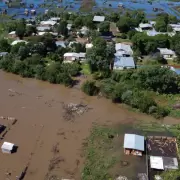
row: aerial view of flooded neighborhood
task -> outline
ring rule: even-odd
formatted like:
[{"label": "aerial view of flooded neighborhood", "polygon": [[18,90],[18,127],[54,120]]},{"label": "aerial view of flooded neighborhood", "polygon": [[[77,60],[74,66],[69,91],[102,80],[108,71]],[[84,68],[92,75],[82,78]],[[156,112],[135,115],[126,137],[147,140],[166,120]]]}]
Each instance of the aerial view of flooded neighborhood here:
[{"label": "aerial view of flooded neighborhood", "polygon": [[0,0],[0,149],[0,180],[180,180],[179,160],[180,138],[180,0],[174,0]]}]

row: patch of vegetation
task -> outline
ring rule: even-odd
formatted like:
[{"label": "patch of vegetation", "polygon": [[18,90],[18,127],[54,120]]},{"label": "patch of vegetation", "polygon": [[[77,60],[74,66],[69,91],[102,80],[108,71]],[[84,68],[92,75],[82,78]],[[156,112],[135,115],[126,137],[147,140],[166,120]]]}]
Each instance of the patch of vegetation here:
[{"label": "patch of vegetation", "polygon": [[97,95],[99,90],[96,85],[95,81],[88,80],[86,81],[82,84],[82,91],[88,95],[90,96]]},{"label": "patch of vegetation", "polygon": [[84,168],[82,174],[82,179],[85,180],[101,180],[108,179],[111,177],[108,171],[111,169],[116,162],[117,161],[117,157],[113,156],[111,152],[110,154],[112,148],[113,148],[112,144],[112,140],[115,135],[116,135],[116,131],[110,128],[106,127],[98,127],[96,126],[92,129],[90,137],[88,138],[87,143],[85,149],[85,159],[86,159]]},{"label": "patch of vegetation", "polygon": [[91,73],[89,65],[90,64],[84,63],[81,65],[82,70],[80,71],[85,75],[90,75]]}]

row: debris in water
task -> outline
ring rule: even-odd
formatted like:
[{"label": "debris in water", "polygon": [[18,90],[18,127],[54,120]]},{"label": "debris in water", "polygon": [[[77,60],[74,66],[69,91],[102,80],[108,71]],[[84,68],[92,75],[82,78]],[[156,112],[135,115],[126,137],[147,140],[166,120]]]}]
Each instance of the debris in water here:
[{"label": "debris in water", "polygon": [[64,113],[63,118],[66,120],[73,120],[75,117],[75,115],[81,115],[86,112],[90,110],[92,108],[90,108],[85,104],[81,103],[77,104],[71,103],[68,104],[62,103],[62,106],[64,110]]},{"label": "debris in water", "polygon": [[114,180],[128,180],[128,178],[124,176],[119,176],[119,177]]}]

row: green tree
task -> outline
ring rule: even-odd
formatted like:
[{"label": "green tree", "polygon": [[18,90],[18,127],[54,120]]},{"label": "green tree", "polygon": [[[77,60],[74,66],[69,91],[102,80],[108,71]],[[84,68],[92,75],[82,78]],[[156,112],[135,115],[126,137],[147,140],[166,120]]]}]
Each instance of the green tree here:
[{"label": "green tree", "polygon": [[20,24],[19,24],[16,29],[16,35],[21,39],[24,37],[26,30],[24,25]]},{"label": "green tree", "polygon": [[105,22],[101,22],[99,25],[99,32],[104,33],[105,33],[109,32],[110,28],[110,23],[106,21]]},{"label": "green tree", "polygon": [[82,27],[83,25],[83,20],[81,16],[79,16],[73,21],[75,22],[73,22],[75,27],[78,28]]},{"label": "green tree", "polygon": [[66,21],[62,21],[60,24],[59,26],[58,24],[57,31],[59,35],[60,35],[60,34],[66,37],[68,36],[67,22]]},{"label": "green tree", "polygon": [[37,31],[36,26],[30,25],[31,26],[26,26],[26,34],[27,36],[31,36],[33,33],[36,34],[37,34]]},{"label": "green tree", "polygon": [[82,91],[88,95],[93,96],[93,95],[97,95],[98,91],[98,88],[96,86],[94,81],[90,81],[88,80],[83,83],[81,89],[82,87]]},{"label": "green tree", "polygon": [[156,21],[155,27],[156,31],[162,32],[166,32],[167,30],[167,26],[166,22],[162,19],[160,19]]},{"label": "green tree", "polygon": [[29,49],[25,46],[20,46],[19,50],[18,51],[18,56],[19,56],[21,60],[23,60],[29,56]]},{"label": "green tree", "polygon": [[0,51],[3,52],[10,52],[11,46],[8,42],[8,40],[3,38],[3,39],[0,40]]},{"label": "green tree", "polygon": [[116,24],[120,32],[125,33],[129,31],[131,27],[132,22],[130,17],[122,16],[124,17],[121,17],[119,21],[116,23],[118,24]]}]

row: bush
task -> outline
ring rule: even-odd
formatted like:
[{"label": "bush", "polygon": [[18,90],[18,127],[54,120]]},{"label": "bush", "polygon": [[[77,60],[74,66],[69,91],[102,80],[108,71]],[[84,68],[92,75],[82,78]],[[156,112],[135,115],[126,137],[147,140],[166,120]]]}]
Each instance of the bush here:
[{"label": "bush", "polygon": [[97,95],[98,93],[98,89],[96,85],[95,86],[95,81],[92,81],[89,80],[85,81],[82,85],[82,91],[88,95],[93,96],[93,95]]}]

